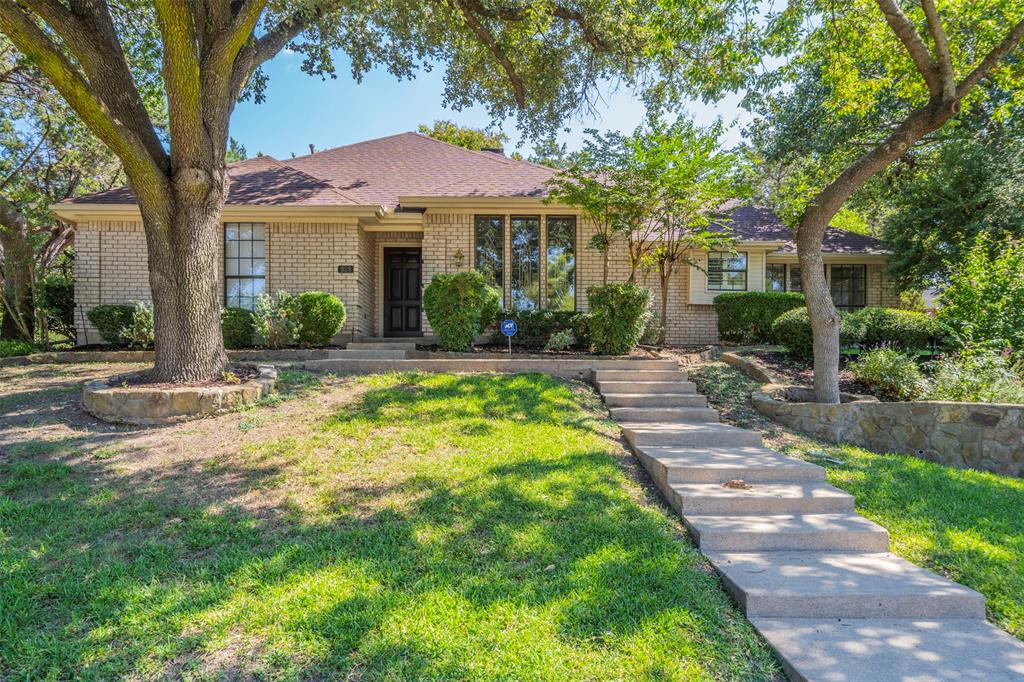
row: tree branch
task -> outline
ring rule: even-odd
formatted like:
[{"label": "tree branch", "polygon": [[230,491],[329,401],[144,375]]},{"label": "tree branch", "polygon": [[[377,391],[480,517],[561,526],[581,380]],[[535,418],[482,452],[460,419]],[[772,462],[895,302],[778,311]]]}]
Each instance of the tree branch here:
[{"label": "tree branch", "polygon": [[1024,19],[1012,28],[1004,40],[994,47],[986,56],[956,87],[956,98],[962,98],[974,86],[983,79],[987,77],[996,66],[1005,56],[1019,45],[1024,36]]},{"label": "tree branch", "polygon": [[521,108],[526,106],[526,97],[525,86],[514,65],[489,29],[482,24],[469,6],[467,0],[459,0],[458,5],[465,20],[470,29],[477,37],[490,51],[505,73],[512,86],[516,103]]},{"label": "tree branch", "polygon": [[11,171],[7,176],[0,181],[0,192],[4,189],[22,170],[37,153],[44,143],[45,143],[51,127],[51,121],[47,115],[46,130],[41,134],[37,143],[30,151]]},{"label": "tree branch", "polygon": [[197,53],[197,35],[193,17],[186,4],[177,0],[156,0],[154,4],[163,44],[163,64],[164,84],[166,88],[171,142],[172,168],[177,169],[193,164],[202,156],[204,129],[199,57]]},{"label": "tree branch", "polygon": [[[611,51],[611,45],[595,31],[583,13],[559,4],[554,4],[549,8],[552,15],[576,25],[592,48],[599,51]],[[464,0],[465,6],[471,9],[474,14],[481,17],[506,21],[523,21],[533,16],[529,6],[519,8],[503,7],[493,9],[486,6],[479,0]]]},{"label": "tree branch", "polygon": [[940,96],[942,92],[942,85],[938,73],[938,67],[917,31],[914,25],[898,6],[894,0],[877,0],[878,5],[883,13],[888,24],[893,31],[906,48],[917,69],[924,79],[932,96]]},{"label": "tree branch", "polygon": [[950,99],[955,97],[956,84],[947,35],[942,25],[941,20],[933,0],[921,0],[931,36],[935,44],[935,52],[938,72],[941,84],[941,93],[944,99]]}]

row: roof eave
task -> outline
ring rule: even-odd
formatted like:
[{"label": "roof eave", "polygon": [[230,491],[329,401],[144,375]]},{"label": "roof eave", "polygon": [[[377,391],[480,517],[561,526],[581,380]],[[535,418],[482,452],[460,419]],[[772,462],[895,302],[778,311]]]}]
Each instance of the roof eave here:
[{"label": "roof eave", "polygon": [[[244,205],[231,204],[223,206],[222,220],[244,221],[242,220],[285,222],[321,221],[335,218],[368,217],[381,215],[385,208],[378,205],[268,205],[252,204]],[[76,224],[85,221],[101,219],[122,220],[141,220],[141,213],[137,204],[93,204],[68,202],[55,204],[51,209],[64,221]]]},{"label": "roof eave", "polygon": [[540,208],[546,212],[555,211],[577,211],[574,207],[553,202],[547,203],[543,197],[501,196],[486,197],[481,196],[445,197],[414,195],[399,195],[399,205],[405,207],[471,209],[476,208],[521,210],[525,208]]}]

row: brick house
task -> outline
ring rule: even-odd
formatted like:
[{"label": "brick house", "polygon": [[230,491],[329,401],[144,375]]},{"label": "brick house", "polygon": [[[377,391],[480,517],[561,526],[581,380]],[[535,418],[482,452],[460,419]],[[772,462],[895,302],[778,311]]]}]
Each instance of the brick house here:
[{"label": "brick house", "polygon": [[[544,203],[546,180],[556,171],[492,151],[469,151],[413,133],[403,133],[281,161],[264,156],[231,165],[231,189],[223,212],[224,232],[219,244],[217,284],[225,306],[251,307],[261,292],[323,290],[341,297],[349,312],[341,337],[418,336],[431,333],[420,307],[420,290],[436,274],[478,268],[502,288],[505,307],[586,310],[586,289],[602,282],[602,255],[587,246],[596,228],[571,207]],[[731,228],[739,242],[735,253],[695,253],[706,269],[678,267],[669,292],[668,340],[675,345],[697,345],[718,340],[712,302],[723,291],[799,290],[800,278],[792,235],[768,208],[741,206],[731,210]],[[76,225],[76,320],[79,344],[100,341],[84,315],[94,305],[149,300],[146,244],[139,212],[129,188],[118,188],[57,204],[56,213]],[[897,296],[884,274],[885,255],[876,239],[830,229],[824,244],[826,270],[837,306],[898,305]],[[615,243],[610,256],[609,281],[625,280],[629,270],[624,242]],[[657,276],[640,277],[657,294]]]}]

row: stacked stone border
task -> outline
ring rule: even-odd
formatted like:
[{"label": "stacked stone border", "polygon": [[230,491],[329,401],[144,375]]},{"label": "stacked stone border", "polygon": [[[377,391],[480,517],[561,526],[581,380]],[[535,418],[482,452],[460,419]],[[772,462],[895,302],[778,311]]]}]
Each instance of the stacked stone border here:
[{"label": "stacked stone border", "polygon": [[[37,353],[0,359],[0,367],[22,366],[38,364],[66,364],[100,362],[116,363],[129,362],[152,362],[154,358],[154,351],[113,350],[107,351],[71,351],[65,351]],[[337,356],[338,349],[328,348],[314,348],[310,349],[275,349],[227,350],[229,360],[239,362],[303,362],[309,360],[325,359]]]},{"label": "stacked stone border", "polygon": [[722,353],[722,359],[757,380],[769,379],[751,398],[754,407],[763,414],[780,423],[835,443],[848,443],[880,452],[895,452],[958,468],[968,468],[1016,477],[1024,477],[1024,405],[934,401],[881,402],[870,396],[843,394],[841,405],[811,403],[812,394],[809,388],[783,385],[771,372],[755,361],[730,353]]},{"label": "stacked stone border", "polygon": [[83,388],[82,401],[83,408],[92,415],[104,421],[137,425],[164,425],[217,414],[236,409],[244,405],[253,403],[274,390],[277,378],[276,368],[260,365],[257,379],[233,385],[198,387],[172,387],[162,388],[142,386],[132,386],[120,387],[115,384],[133,375],[122,375],[112,379],[103,379],[86,383]]}]

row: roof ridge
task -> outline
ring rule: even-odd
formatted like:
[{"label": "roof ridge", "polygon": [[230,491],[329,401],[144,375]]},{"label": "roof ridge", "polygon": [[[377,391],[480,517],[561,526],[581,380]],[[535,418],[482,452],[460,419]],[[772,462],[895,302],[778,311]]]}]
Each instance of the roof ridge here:
[{"label": "roof ridge", "polygon": [[437,139],[421,133],[417,131],[409,131],[409,133],[423,139],[434,143],[443,145],[487,159],[490,161],[500,163],[503,165],[515,164],[516,160],[506,157],[503,152],[499,155],[493,152],[487,152],[480,150],[474,150],[442,140]]},{"label": "roof ridge", "polygon": [[293,157],[288,160],[308,159],[308,158],[340,150],[364,145],[388,139],[405,136],[411,134],[416,134],[411,131],[404,131],[398,133],[341,145],[339,145],[316,151],[311,153]]}]

